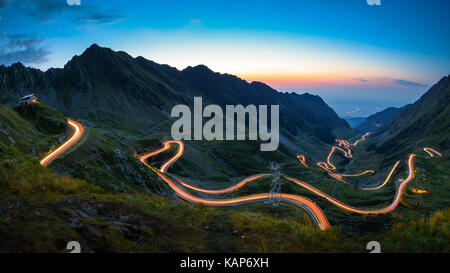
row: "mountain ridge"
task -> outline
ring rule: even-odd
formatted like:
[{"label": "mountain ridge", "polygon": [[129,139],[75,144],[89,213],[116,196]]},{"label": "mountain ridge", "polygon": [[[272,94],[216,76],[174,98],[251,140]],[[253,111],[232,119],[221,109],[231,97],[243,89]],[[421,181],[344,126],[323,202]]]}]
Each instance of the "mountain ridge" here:
[{"label": "mountain ridge", "polygon": [[[44,72],[15,63],[9,67],[0,66],[0,77],[4,80],[0,92],[0,103],[13,104],[19,96],[34,90],[38,94],[41,101],[69,115],[86,119],[117,123],[118,128],[122,124],[135,129],[155,125],[163,119],[169,118],[170,108],[178,103],[192,105],[193,96],[202,96],[205,103],[224,104],[282,104],[280,124],[294,134],[299,130],[308,130],[315,136],[314,129],[331,133],[321,139],[331,143],[334,139],[333,130],[337,127],[349,130],[348,124],[337,115],[320,97],[308,94],[282,93],[261,82],[248,82],[233,75],[215,72],[204,65],[190,66],[181,71],[168,65],[161,65],[140,56],[134,58],[125,52],[116,51],[93,44],[80,55],[76,55],[61,68],[51,68]],[[146,112],[158,117],[153,120],[147,120],[141,115]],[[138,122],[134,127],[133,121]]]},{"label": "mountain ridge", "polygon": [[387,124],[393,120],[401,114],[401,112],[411,105],[412,104],[408,104],[402,107],[389,107],[383,110],[369,116],[362,122],[357,126],[355,128],[359,131],[363,133],[367,132],[371,132],[376,130],[380,127]]},{"label": "mountain ridge", "polygon": [[389,153],[387,152],[397,153],[408,150],[413,150],[422,147],[434,146],[442,151],[450,150],[450,134],[448,130],[450,127],[450,75],[444,77],[434,85],[414,103],[409,106],[396,118],[387,125],[382,127],[374,133],[371,141],[370,148],[381,153]]}]

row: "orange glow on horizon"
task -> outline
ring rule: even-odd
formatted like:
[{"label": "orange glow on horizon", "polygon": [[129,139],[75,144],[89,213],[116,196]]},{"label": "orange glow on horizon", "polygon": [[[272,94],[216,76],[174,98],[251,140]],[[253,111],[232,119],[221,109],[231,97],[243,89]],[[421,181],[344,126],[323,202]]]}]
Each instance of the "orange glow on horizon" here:
[{"label": "orange glow on horizon", "polygon": [[319,74],[285,73],[274,73],[268,73],[254,74],[250,73],[246,74],[238,74],[237,76],[250,82],[255,81],[263,82],[271,86],[274,86],[278,88],[298,86],[299,85],[308,85],[320,87],[321,86],[349,85],[356,85],[361,84],[353,79],[356,78],[347,75],[325,74]]}]

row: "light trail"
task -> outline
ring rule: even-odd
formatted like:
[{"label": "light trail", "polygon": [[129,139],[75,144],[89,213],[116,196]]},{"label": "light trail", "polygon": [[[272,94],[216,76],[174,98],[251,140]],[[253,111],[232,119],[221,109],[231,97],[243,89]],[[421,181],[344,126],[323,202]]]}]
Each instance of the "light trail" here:
[{"label": "light trail", "polygon": [[[153,171],[174,190],[179,197],[190,202],[203,204],[207,206],[231,206],[250,203],[265,201],[272,198],[277,198],[283,201],[294,204],[304,209],[310,216],[316,226],[321,230],[325,230],[331,227],[323,211],[311,200],[301,196],[282,193],[262,193],[241,197],[229,199],[208,199],[195,196],[183,190],[179,185],[195,191],[211,194],[221,194],[231,192],[237,190],[248,183],[271,174],[259,174],[249,177],[234,185],[224,189],[203,189],[199,187],[191,185],[181,180],[175,178],[176,182],[166,175],[167,170],[177,159],[181,157],[184,151],[184,144],[180,141],[166,141],[163,148],[143,155],[139,160]],[[416,154],[410,154],[408,161],[408,169],[409,173],[407,178],[402,180],[396,191],[394,198],[391,204],[383,208],[375,209],[359,209],[344,203],[336,199],[312,186],[307,183],[291,177],[283,175],[285,179],[302,187],[316,195],[325,199],[336,207],[352,213],[363,214],[384,214],[392,211],[399,205],[402,196],[408,183],[414,178],[414,173],[413,161]],[[165,151],[169,150],[172,144],[178,145],[178,149],[176,153],[163,164],[159,170],[151,166],[146,162],[149,158]],[[393,175],[401,161],[397,161],[384,181],[381,185],[370,188],[360,188],[364,190],[376,190],[386,185]],[[335,177],[336,179],[340,179],[344,176],[357,176],[373,172],[372,169],[358,174],[334,174],[330,172],[328,174]],[[421,193],[428,193],[425,189]],[[344,154],[347,152],[342,149]],[[342,145],[346,145],[344,141]]]},{"label": "light trail", "polygon": [[328,175],[336,179],[337,180],[341,181],[342,182],[350,185],[351,184],[346,181],[341,177],[331,172],[328,172]]},{"label": "light trail", "polygon": [[338,142],[338,146],[345,148],[347,151],[346,155],[349,155],[347,156],[352,157],[351,148],[350,150],[351,145],[345,140],[341,140],[337,139],[334,141]]},{"label": "light trail", "polygon": [[297,154],[297,158],[301,164],[302,163],[306,168],[309,168],[307,164],[306,163],[306,159],[304,155],[303,154],[299,154],[298,156]]},{"label": "light trail", "polygon": [[78,123],[69,119],[68,120],[68,124],[74,129],[74,133],[71,138],[64,143],[56,149],[46,156],[40,161],[40,164],[45,167],[74,144],[82,135],[84,130],[81,124]]},{"label": "light trail", "polygon": [[426,152],[432,157],[434,157],[433,153],[437,154],[438,156],[442,156],[442,154],[435,150],[431,148],[427,147],[423,148],[425,152]]},{"label": "light trail", "polygon": [[376,187],[368,188],[363,187],[360,189],[365,190],[375,190],[379,189],[383,187],[387,184],[394,172],[398,165],[399,165],[400,161],[397,161],[395,165],[393,167],[388,175],[382,184]]},{"label": "light trail", "polygon": [[361,141],[365,140],[365,138],[371,133],[368,132],[364,134],[359,140],[356,141],[351,145],[355,146]]},{"label": "light trail", "polygon": [[410,191],[415,194],[427,194],[430,192],[427,190],[422,189],[410,188]]},{"label": "light trail", "polygon": [[[312,201],[304,197],[290,194],[280,193],[276,194],[268,193],[261,193],[248,196],[229,199],[208,199],[194,196],[186,192],[167,176],[165,174],[168,168],[172,164],[183,154],[184,148],[184,144],[180,141],[168,141],[164,143],[164,147],[156,151],[147,154],[139,158],[139,160],[153,171],[174,190],[179,197],[187,201],[195,203],[200,203],[209,206],[230,206],[265,201],[275,197],[280,200],[294,204],[304,209],[310,216],[317,227],[321,230],[325,230],[331,227],[323,211]],[[150,157],[158,154],[169,149],[172,144],[178,144],[178,152],[163,164],[159,171],[148,164],[146,160]],[[235,190],[249,182],[269,174],[263,174],[250,177],[236,185],[223,190],[204,190],[181,181],[177,179],[184,186],[188,185],[190,189],[199,189],[203,192],[212,192],[217,195],[219,191],[223,193]]]},{"label": "light trail", "polygon": [[363,172],[358,174],[334,174],[340,177],[354,177],[361,176],[368,173],[374,173],[374,171],[372,170],[367,170]]},{"label": "light trail", "polygon": [[230,192],[237,190],[242,187],[246,184],[262,177],[269,176],[269,174],[259,174],[247,178],[236,184],[230,187],[223,189],[215,190],[203,189],[186,183],[181,180],[177,179],[176,180],[185,187],[196,191],[205,193],[210,194],[222,194]]},{"label": "light trail", "polygon": [[[374,173],[374,170],[367,170],[361,173],[357,174],[338,174],[331,172],[336,170],[336,166],[331,162],[331,158],[336,150],[343,152],[344,156],[348,158],[353,158],[352,151],[349,147],[355,146],[361,141],[365,139],[370,133],[368,132],[359,139],[352,144],[351,144],[346,140],[337,139],[335,140],[338,144],[338,146],[332,146],[331,150],[327,158],[327,162],[318,162],[317,165],[327,171],[329,176],[333,177],[337,180],[350,185],[351,184],[342,178],[345,177],[356,177],[364,175],[368,173]],[[365,189],[368,190],[372,188]]]},{"label": "light trail", "polygon": [[339,150],[342,151],[347,158],[352,158],[352,154],[345,150],[339,147],[335,146],[333,146],[327,158],[327,162],[318,162],[317,165],[327,171],[336,170],[336,168],[331,162],[331,156],[334,154],[335,150]]}]

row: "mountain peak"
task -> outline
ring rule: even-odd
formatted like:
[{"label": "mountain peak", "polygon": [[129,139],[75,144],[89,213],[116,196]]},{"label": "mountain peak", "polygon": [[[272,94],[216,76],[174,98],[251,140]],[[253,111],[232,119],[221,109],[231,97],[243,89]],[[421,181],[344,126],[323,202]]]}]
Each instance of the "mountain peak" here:
[{"label": "mountain peak", "polygon": [[25,68],[25,66],[20,62],[16,62],[12,64],[11,63],[11,68],[16,68],[14,69],[21,68]]},{"label": "mountain peak", "polygon": [[66,69],[75,65],[77,66],[81,64],[89,66],[112,67],[124,62],[132,60],[133,58],[124,52],[119,51],[117,52],[107,47],[102,47],[95,43],[90,46],[80,55],[75,55],[65,66]]},{"label": "mountain peak", "polygon": [[103,52],[112,52],[112,49],[106,47],[102,47],[95,43],[94,43],[85,50],[81,55],[82,56],[88,56],[99,55]]},{"label": "mountain peak", "polygon": [[192,71],[205,72],[209,72],[209,73],[213,72],[210,68],[205,65],[201,64],[194,66],[189,66],[182,70],[185,71]]},{"label": "mountain peak", "polygon": [[98,44],[94,43],[92,44],[90,44],[92,45],[87,48],[89,49],[90,48],[94,49],[95,48],[101,48]]}]

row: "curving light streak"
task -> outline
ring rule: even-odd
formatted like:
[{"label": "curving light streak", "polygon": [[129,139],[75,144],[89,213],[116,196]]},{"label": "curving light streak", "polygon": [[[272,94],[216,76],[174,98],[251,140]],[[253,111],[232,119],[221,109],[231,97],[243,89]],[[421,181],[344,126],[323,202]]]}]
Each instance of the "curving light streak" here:
[{"label": "curving light streak", "polygon": [[303,154],[299,154],[298,156],[297,154],[297,158],[301,164],[302,163],[305,167],[309,168],[307,164],[306,163],[306,159],[304,155]]},{"label": "curving light streak", "polygon": [[334,141],[338,142],[338,146],[345,148],[347,151],[347,155],[348,153],[349,157],[352,157],[351,148],[350,150],[351,145],[345,140],[341,140],[337,139]]},{"label": "curving light streak", "polygon": [[[299,196],[290,194],[280,193],[279,194],[265,193],[256,194],[248,196],[229,199],[217,200],[219,199],[207,199],[194,196],[186,192],[167,176],[165,174],[169,166],[175,162],[182,155],[185,147],[181,141],[168,141],[164,143],[164,147],[154,152],[149,153],[143,156],[139,159],[141,162],[152,170],[168,184],[176,193],[179,197],[187,201],[195,203],[200,203],[209,206],[230,206],[263,201],[276,197],[280,200],[288,202],[299,206],[305,210],[310,216],[317,227],[321,230],[325,230],[331,227],[323,211],[312,201],[306,198]],[[169,149],[171,144],[178,144],[178,152],[163,164],[159,171],[149,165],[146,161],[149,157],[153,156]],[[257,175],[246,179],[236,185],[221,191],[228,192],[243,186],[247,183],[266,175]],[[187,185],[192,189],[200,189],[183,182],[182,185]],[[200,190],[204,192],[213,190]]]},{"label": "curving light streak", "polygon": [[336,179],[337,180],[347,184],[350,184],[341,177],[331,172],[328,172],[328,175]]},{"label": "curving light streak", "polygon": [[390,179],[398,165],[399,165],[400,161],[397,161],[395,165],[393,167],[388,175],[382,184],[376,187],[368,188],[360,188],[363,190],[376,190],[381,188],[385,186]]},{"label": "curving light streak", "polygon": [[230,192],[237,190],[242,187],[246,184],[262,177],[269,176],[269,174],[259,174],[247,178],[236,184],[230,187],[224,189],[216,190],[203,189],[186,183],[181,180],[177,179],[176,180],[185,187],[196,191],[205,193],[210,194],[222,194]]},{"label": "curving light streak", "polygon": [[351,150],[350,152],[349,152],[339,147],[335,146],[333,146],[327,158],[327,162],[318,162],[317,165],[327,171],[336,170],[336,168],[331,162],[331,157],[335,151],[335,150],[339,150],[342,151],[347,158],[352,158]]},{"label": "curving light streak", "polygon": [[351,145],[356,146],[360,141],[365,140],[365,138],[371,133],[368,132],[362,136],[359,140],[356,141]]},{"label": "curving light streak", "polygon": [[363,172],[358,174],[334,174],[341,177],[355,177],[364,175],[368,173],[374,173],[374,171],[372,170],[367,170]]},{"label": "curving light streak", "polygon": [[81,124],[78,123],[69,119],[68,120],[68,124],[74,129],[74,133],[71,138],[64,143],[56,149],[46,156],[40,161],[40,164],[45,167],[49,164],[57,157],[61,154],[63,153],[79,139],[82,135],[84,130]]},{"label": "curving light streak", "polygon": [[[319,229],[324,230],[330,228],[327,218],[320,208],[312,201],[306,198],[295,195],[280,193],[279,194],[265,193],[256,194],[248,196],[222,200],[214,199],[207,199],[194,196],[186,192],[165,174],[169,166],[175,162],[182,154],[184,150],[184,144],[180,141],[168,141],[164,143],[164,147],[154,152],[149,153],[141,157],[140,161],[156,173],[160,177],[183,199],[191,202],[203,204],[209,206],[230,206],[263,201],[275,197],[279,199],[302,207],[311,217],[313,221]],[[364,214],[383,214],[388,213],[395,209],[400,202],[406,186],[414,177],[413,160],[416,154],[410,154],[408,161],[408,168],[409,174],[407,178],[403,180],[397,189],[393,201],[389,206],[378,209],[359,209],[346,204],[328,195],[314,187],[300,180],[284,175],[282,176],[286,179],[325,199],[334,205],[342,209],[353,213]],[[180,180],[176,179],[180,184],[190,189],[206,193],[219,194],[233,191],[238,189],[248,183],[264,176],[268,176],[270,174],[259,174],[250,177],[233,186],[220,190],[209,190],[190,185]],[[149,165],[146,161],[149,157],[153,156],[169,149],[171,144],[178,144],[178,149],[177,153],[164,163],[159,171]],[[366,190],[382,188],[389,181],[400,162],[401,161],[397,161],[384,182],[380,185],[373,188],[362,188]]]},{"label": "curving light streak", "polygon": [[434,156],[431,152],[433,152],[439,156],[442,156],[442,154],[435,150],[431,148],[427,147],[424,147],[426,148],[423,148],[425,152],[427,152],[431,157],[435,157]]},{"label": "curving light streak", "polygon": [[331,157],[337,149],[343,152],[345,157],[349,158],[353,157],[350,147],[355,146],[361,141],[366,139],[365,138],[371,133],[367,132],[367,133],[363,135],[360,139],[351,144],[346,140],[337,139],[335,140],[338,144],[338,146],[333,146],[327,158],[327,162],[318,162],[317,165],[327,171],[329,176],[333,177],[337,180],[347,184],[351,184],[343,179],[343,177],[355,177],[364,175],[368,173],[374,173],[374,170],[367,170],[361,173],[357,174],[336,174],[331,171],[336,170],[336,166],[331,163]]}]

